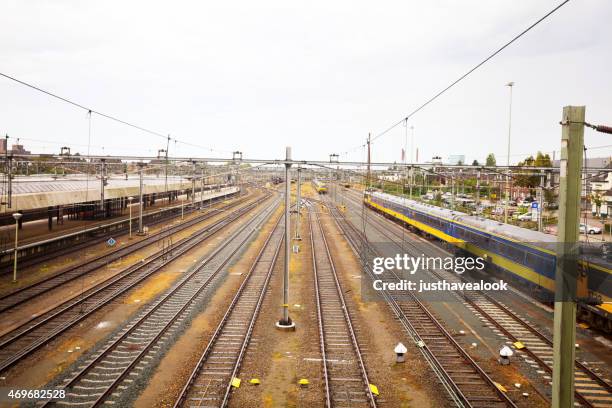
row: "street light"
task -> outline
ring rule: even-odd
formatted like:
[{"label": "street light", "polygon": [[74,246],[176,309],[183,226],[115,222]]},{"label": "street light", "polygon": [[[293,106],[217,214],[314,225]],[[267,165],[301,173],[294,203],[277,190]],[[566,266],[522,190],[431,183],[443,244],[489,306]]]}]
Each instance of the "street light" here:
[{"label": "street light", "polygon": [[[509,111],[508,141],[507,158],[507,164],[508,168],[507,170],[509,173],[510,159],[511,132],[512,107],[512,93],[513,87],[515,83],[511,81],[505,85],[508,86],[510,90]],[[504,209],[504,223],[508,223],[508,211],[510,187],[510,179],[508,175],[506,177],[506,197]]]},{"label": "street light", "polygon": [[19,220],[21,219],[22,215],[21,213],[13,213],[12,215],[15,220],[16,224],[15,225],[15,239],[14,258],[13,279],[13,283],[17,283],[17,267],[18,245],[18,240]]},{"label": "street light", "polygon": [[129,214],[129,239],[132,239],[132,209],[131,204],[134,198],[135,197],[130,196],[126,199],[128,200]]}]

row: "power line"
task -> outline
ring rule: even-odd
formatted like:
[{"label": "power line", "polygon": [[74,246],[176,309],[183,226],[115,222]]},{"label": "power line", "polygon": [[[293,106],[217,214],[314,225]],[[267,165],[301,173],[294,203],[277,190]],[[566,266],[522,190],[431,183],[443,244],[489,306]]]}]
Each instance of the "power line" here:
[{"label": "power line", "polygon": [[372,142],[384,135],[414,115],[449,90],[498,54],[543,21],[570,1],[571,0],[565,0],[542,17],[502,46],[490,55],[446,87],[437,93],[425,102],[419,106],[407,115],[374,137],[371,141]]},{"label": "power line", "polygon": [[0,76],[1,76],[37,91],[57,99],[80,109],[84,110],[90,114],[95,114],[102,117],[141,131],[164,139],[165,140],[173,140],[176,142],[195,147],[211,151],[218,151],[214,149],[182,141],[175,138],[170,139],[169,135],[146,128],[108,114],[96,110],[85,106],[84,105],[41,88],[30,83],[26,82],[7,74],[0,72]]},{"label": "power line", "polygon": [[111,115],[103,113],[94,109],[85,106],[79,103],[46,90],[1,72],[0,71],[0,76],[2,76],[13,81],[57,99],[81,109],[128,126],[153,135],[166,139],[167,136],[160,133],[134,124],[123,120]]}]

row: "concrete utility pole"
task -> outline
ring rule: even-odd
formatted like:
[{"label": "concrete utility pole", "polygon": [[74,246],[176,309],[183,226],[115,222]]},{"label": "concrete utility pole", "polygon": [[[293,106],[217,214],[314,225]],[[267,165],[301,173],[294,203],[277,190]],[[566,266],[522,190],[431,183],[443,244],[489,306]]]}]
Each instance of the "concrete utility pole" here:
[{"label": "concrete utility pole", "polygon": [[411,164],[409,171],[410,178],[409,181],[409,193],[410,199],[412,199],[413,193],[413,177],[414,169],[412,165]]},{"label": "concrete utility pole", "polygon": [[455,208],[455,180],[452,174],[451,177],[451,210],[454,210]]},{"label": "concrete utility pole", "polygon": [[105,216],[104,211],[105,191],[104,193],[105,182],[106,164],[104,159],[101,160],[101,164],[100,189],[100,209],[103,213],[103,219]]},{"label": "concrete utility pole", "polygon": [[192,182],[192,198],[191,196],[192,202],[192,209],[195,210],[195,179],[196,167],[196,163],[194,160],[192,163],[192,178],[191,176]]},{"label": "concrete utility pole", "polygon": [[201,172],[201,185],[200,204],[200,210],[203,210],[204,196],[204,167],[202,167]]},{"label": "concrete utility pole", "polygon": [[131,241],[132,237],[132,207],[131,205],[134,197],[130,196],[126,199],[128,200],[129,212],[129,238]]},{"label": "concrete utility pole", "polygon": [[404,172],[402,186],[401,196],[404,196],[405,190],[404,192],[405,185],[408,181],[408,170],[407,166],[408,146],[408,121],[407,117],[404,121],[405,132],[404,145],[404,152],[403,156]]},{"label": "concrete utility pole", "polygon": [[297,212],[296,219],[295,240],[301,240],[300,233],[300,228],[301,206],[301,172],[302,170],[300,166],[298,166],[297,171],[297,186],[296,204]]},{"label": "concrete utility pole", "polygon": [[[12,183],[13,179],[12,170],[12,155],[8,157],[7,162],[8,169],[7,173],[8,175],[7,196],[7,208],[12,208]],[[8,150],[8,146],[7,144],[7,148]]]},{"label": "concrete utility pole", "polygon": [[583,163],[585,106],[565,106],[563,110],[560,169],[558,242],[557,247],[557,262],[555,280],[555,289],[553,351],[554,355],[553,366],[553,385],[552,408],[574,408],[574,372],[576,324],[576,301],[578,270],[577,258],[579,254],[579,221],[581,202],[581,171]]},{"label": "concrete utility pole", "polygon": [[540,179],[540,185],[537,191],[538,199],[538,231],[542,233],[543,227],[542,217],[543,211],[543,204],[544,188],[545,176],[541,174]]},{"label": "concrete utility pole", "polygon": [[139,163],[139,219],[137,235],[144,235],[143,224],[143,165]]},{"label": "concrete utility pole", "polygon": [[284,247],[285,251],[283,285],[283,291],[282,318],[276,324],[277,328],[285,330],[295,330],[295,324],[289,316],[289,299],[288,294],[289,274],[291,237],[290,239],[290,207],[291,177],[290,171],[291,163],[291,147],[286,147],[285,180],[285,211],[284,215],[285,229]]},{"label": "concrete utility pole", "polygon": [[414,169],[412,165],[413,162],[414,164],[414,127],[412,124],[410,128],[411,130],[411,137],[410,156],[410,160],[411,164],[410,169],[410,188],[409,192],[410,196],[411,200],[413,195],[414,175]]},{"label": "concrete utility pole", "polygon": [[167,138],[167,145],[165,151],[165,193],[167,200],[168,198],[168,203],[170,203],[170,198],[168,195],[168,154],[170,139],[170,135],[168,135]]},{"label": "concrete utility pole", "polygon": [[19,222],[22,217],[22,213],[14,213],[13,216],[15,220],[15,236],[14,257],[13,274],[13,278],[12,282],[15,283],[17,282],[18,248],[18,238]]},{"label": "concrete utility pole", "polygon": [[[507,162],[508,168],[510,164],[510,157],[511,135],[511,130],[512,108],[512,93],[514,82],[509,82],[507,85],[510,89],[509,118],[508,137]],[[509,175],[506,175],[506,197],[504,209],[504,223],[508,223],[508,208],[510,197],[509,199],[510,193],[510,179]],[[510,172],[509,168],[507,171]]]},{"label": "concrete utility pole", "polygon": [[480,184],[481,172],[479,169],[477,172],[476,182],[475,197],[475,202],[477,206],[480,204]]},{"label": "concrete utility pole", "polygon": [[367,176],[366,189],[371,186],[371,135],[369,132],[367,142]]}]

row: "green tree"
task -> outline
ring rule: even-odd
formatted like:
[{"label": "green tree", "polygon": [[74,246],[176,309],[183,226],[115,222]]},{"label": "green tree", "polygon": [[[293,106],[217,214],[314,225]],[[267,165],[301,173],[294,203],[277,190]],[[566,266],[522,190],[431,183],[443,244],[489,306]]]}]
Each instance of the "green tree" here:
[{"label": "green tree", "polygon": [[496,159],[494,154],[492,153],[491,153],[487,156],[486,161],[486,166],[496,166]]},{"label": "green tree", "polygon": [[[530,170],[520,170],[515,176],[514,184],[518,186],[530,188],[534,188],[540,186],[540,177],[536,175],[529,175]],[[549,155],[538,152],[535,159],[532,155],[528,157],[523,161],[518,163],[519,166],[526,167],[552,167],[552,161]]]},{"label": "green tree", "polygon": [[472,166],[479,166],[479,164],[478,160],[474,160],[472,164]]}]

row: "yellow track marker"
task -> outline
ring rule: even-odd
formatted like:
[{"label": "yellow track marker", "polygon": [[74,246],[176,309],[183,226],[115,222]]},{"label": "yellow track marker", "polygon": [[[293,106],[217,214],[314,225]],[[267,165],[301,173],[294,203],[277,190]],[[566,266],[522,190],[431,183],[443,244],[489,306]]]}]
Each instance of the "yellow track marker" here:
[{"label": "yellow track marker", "polygon": [[502,392],[506,393],[507,391],[507,389],[502,385],[496,382],[494,382],[495,386]]}]

